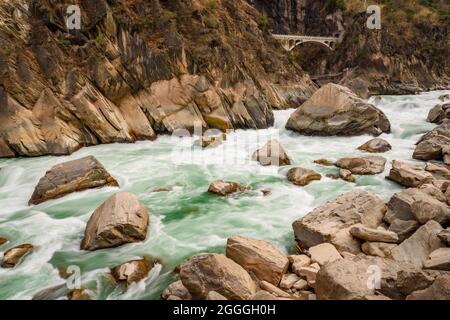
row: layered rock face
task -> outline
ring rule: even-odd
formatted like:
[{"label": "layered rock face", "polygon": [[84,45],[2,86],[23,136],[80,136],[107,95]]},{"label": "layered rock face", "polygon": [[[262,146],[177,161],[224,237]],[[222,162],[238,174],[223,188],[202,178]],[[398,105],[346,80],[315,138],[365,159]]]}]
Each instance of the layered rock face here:
[{"label": "layered rock face", "polygon": [[224,1],[214,9],[206,3],[179,1],[164,2],[155,0],[144,3],[137,1],[118,2],[96,1],[94,6],[89,0],[79,1],[81,12],[81,30],[67,30],[65,19],[68,4],[64,1],[35,1],[15,0],[0,3],[0,19],[4,22],[0,28],[1,53],[0,96],[0,157],[56,155],[69,154],[84,146],[106,143],[154,139],[157,133],[173,132],[177,128],[192,129],[196,124],[204,128],[265,128],[273,124],[272,107],[283,108],[296,105],[296,96],[309,97],[315,86],[299,67],[290,63],[286,56],[276,50],[278,43],[266,40],[269,36],[258,26],[257,20],[261,15],[255,7],[245,1]]},{"label": "layered rock face", "polygon": [[315,94],[293,113],[286,124],[286,128],[303,134],[310,135],[330,136],[337,135],[354,135],[369,134],[378,135],[384,132],[390,133],[390,123],[384,113],[380,110],[356,96],[350,89],[336,84],[327,84],[314,93]]}]

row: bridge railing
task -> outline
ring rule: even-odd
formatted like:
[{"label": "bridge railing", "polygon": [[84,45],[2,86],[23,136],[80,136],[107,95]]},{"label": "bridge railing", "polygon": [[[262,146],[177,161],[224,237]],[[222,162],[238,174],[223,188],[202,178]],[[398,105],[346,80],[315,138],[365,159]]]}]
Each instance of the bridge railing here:
[{"label": "bridge railing", "polygon": [[330,37],[312,36],[308,36],[292,35],[272,34],[272,35],[275,39],[284,40],[301,40],[320,41],[336,41],[339,39],[335,37]]}]

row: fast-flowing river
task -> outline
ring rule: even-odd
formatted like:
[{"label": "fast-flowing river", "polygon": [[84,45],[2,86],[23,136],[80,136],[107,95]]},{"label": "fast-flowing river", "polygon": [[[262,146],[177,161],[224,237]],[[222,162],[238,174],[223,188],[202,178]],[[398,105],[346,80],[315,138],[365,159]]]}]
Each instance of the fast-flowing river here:
[{"label": "fast-flowing river", "polygon": [[[432,129],[435,125],[425,122],[429,109],[439,103],[438,96],[450,91],[440,91],[411,96],[384,96],[380,106],[392,122],[392,133],[380,136],[391,143],[393,150],[382,155],[389,160],[384,174],[357,178],[357,184],[326,178],[326,173],[337,173],[337,168],[314,165],[313,160],[323,158],[335,160],[345,156],[365,155],[355,148],[372,138],[368,136],[350,137],[306,137],[286,130],[284,126],[293,110],[275,111],[275,127],[265,130],[239,130],[229,135],[225,143],[214,149],[191,148],[195,138],[175,138],[165,135],[152,142],[105,145],[85,148],[70,156],[11,159],[0,159],[0,235],[11,240],[0,248],[0,260],[8,248],[25,243],[32,243],[36,248],[14,269],[0,269],[0,299],[29,299],[42,290],[65,282],[60,275],[70,266],[78,266],[82,273],[82,286],[91,289],[96,299],[158,299],[161,292],[172,279],[171,271],[187,257],[200,252],[224,252],[227,237],[235,234],[268,240],[287,253],[293,252],[294,240],[291,223],[324,202],[354,188],[370,190],[387,200],[394,193],[399,191],[400,187],[384,178],[390,167],[390,161],[394,159],[412,161],[414,145],[422,134]],[[87,220],[98,206],[118,190],[134,193],[149,210],[151,217],[147,239],[143,242],[94,252],[82,252],[79,248]],[[120,188],[96,189],[73,194],[35,206],[27,205],[35,186],[48,169],[59,163],[83,157],[93,154],[120,183]],[[284,176],[290,167],[264,168],[249,160],[253,152],[272,138],[279,139],[296,166],[314,169],[325,177],[303,188],[291,185]],[[148,278],[124,291],[120,286],[116,286],[109,275],[109,267],[146,256],[160,259]],[[251,186],[253,191],[226,198],[217,197],[206,193],[210,182],[217,179],[228,180]],[[271,194],[265,197],[259,190],[270,190]],[[171,191],[153,192],[164,187]]]}]

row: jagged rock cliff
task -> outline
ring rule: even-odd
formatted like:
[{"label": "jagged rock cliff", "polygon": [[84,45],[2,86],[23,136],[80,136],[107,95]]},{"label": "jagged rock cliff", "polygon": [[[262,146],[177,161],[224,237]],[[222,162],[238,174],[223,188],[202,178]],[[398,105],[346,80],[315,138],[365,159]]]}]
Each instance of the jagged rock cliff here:
[{"label": "jagged rock cliff", "polygon": [[[175,1],[106,0],[52,1],[1,0],[0,5],[0,132],[0,157],[35,156],[50,154],[68,154],[82,147],[101,143],[124,142],[155,138],[157,133],[169,133],[178,128],[192,129],[197,122],[205,128],[265,128],[273,124],[272,108],[294,107],[313,93],[316,87],[298,65],[289,61],[288,57],[259,22],[263,16],[251,3],[242,0],[202,1],[179,0]],[[67,30],[65,21],[67,6],[75,2],[80,6],[82,14],[81,30]]]}]

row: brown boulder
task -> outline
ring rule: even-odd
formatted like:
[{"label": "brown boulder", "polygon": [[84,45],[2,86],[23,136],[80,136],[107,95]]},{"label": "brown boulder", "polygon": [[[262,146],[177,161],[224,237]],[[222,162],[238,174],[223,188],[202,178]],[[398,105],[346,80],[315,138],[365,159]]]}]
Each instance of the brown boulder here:
[{"label": "brown boulder", "polygon": [[394,160],[392,164],[392,168],[390,171],[389,176],[385,177],[388,179],[398,183],[403,186],[408,187],[418,187],[424,184],[431,183],[434,179],[431,174],[421,169],[413,167],[405,163],[400,162]]},{"label": "brown boulder", "polygon": [[389,278],[396,279],[399,268],[398,264],[391,260],[379,258],[380,257],[359,256],[349,259],[340,259],[321,268],[317,275],[315,291],[319,300],[365,300],[365,296],[374,295],[377,286],[375,274],[378,270],[383,279]]},{"label": "brown boulder", "polygon": [[319,165],[326,166],[333,166],[336,164],[332,161],[327,159],[317,159],[319,160],[314,160],[314,163]]},{"label": "brown boulder", "polygon": [[445,103],[447,104],[441,104],[437,105],[431,109],[428,115],[427,120],[428,122],[440,124],[446,119],[450,119],[450,103]]},{"label": "brown boulder", "polygon": [[5,252],[3,258],[1,266],[3,268],[13,268],[18,264],[19,264],[22,259],[33,250],[33,245],[29,244],[24,244],[10,249]]},{"label": "brown boulder", "polygon": [[1,237],[0,238],[0,246],[1,246],[9,241],[8,240],[8,239]]},{"label": "brown boulder", "polygon": [[225,196],[240,192],[245,190],[246,189],[237,183],[233,182],[226,182],[222,180],[218,180],[213,182],[212,182],[208,190],[209,193],[212,193],[221,196]]},{"label": "brown boulder", "polygon": [[310,135],[332,136],[335,135],[352,135],[371,134],[378,135],[384,132],[390,132],[390,125],[389,121],[383,112],[374,106],[361,99],[348,88],[335,84],[330,83],[322,87],[318,90],[302,105],[293,113],[286,124],[286,128],[303,134]]},{"label": "brown boulder", "polygon": [[52,167],[38,183],[28,204],[39,204],[48,200],[62,197],[73,192],[77,192],[93,188],[97,188],[107,186],[112,186],[117,187],[118,183],[92,155],[84,158],[63,163]]},{"label": "brown boulder", "polygon": [[430,160],[437,160],[442,161],[447,153],[448,149],[446,149],[450,144],[450,122],[447,121],[423,136],[418,142],[415,150],[413,156],[414,159],[429,161]]},{"label": "brown boulder", "polygon": [[351,171],[344,169],[340,169],[340,170],[339,174],[341,179],[348,182],[355,183],[356,181],[355,177],[353,176]]},{"label": "brown boulder", "polygon": [[287,272],[289,265],[289,261],[286,256],[275,247],[267,241],[259,240],[237,236],[228,238],[226,250],[226,256],[236,262],[251,274],[254,274],[258,279],[266,281],[277,286],[280,282],[283,275]]},{"label": "brown boulder", "polygon": [[350,234],[355,237],[362,240],[371,242],[398,243],[398,238],[397,234],[393,232],[380,229],[368,228],[361,224],[357,224],[350,228]]},{"label": "brown boulder", "polygon": [[311,262],[313,263],[317,263],[321,266],[325,265],[326,264],[337,260],[342,259],[342,257],[333,245],[329,243],[324,243],[313,247],[309,248],[309,253],[311,257]]},{"label": "brown boulder", "polygon": [[450,228],[445,229],[447,230],[442,230],[438,235],[439,238],[448,245],[450,246]]},{"label": "brown boulder", "polygon": [[371,156],[369,157],[361,157],[345,158],[341,159],[336,162],[336,166],[342,169],[349,170],[352,174],[363,175],[373,175],[378,174],[383,172],[385,168],[386,160],[385,158],[377,156]]},{"label": "brown boulder", "polygon": [[386,211],[386,207],[383,200],[374,194],[363,190],[356,189],[324,204],[293,223],[293,227],[296,238],[301,247],[308,248],[326,242],[332,243],[337,248],[339,252],[347,251],[353,253],[360,253],[360,242],[352,237],[348,230],[355,224],[361,223],[369,227],[375,228],[379,226]]},{"label": "brown boulder", "polygon": [[441,225],[434,221],[429,221],[428,223],[420,227],[414,234],[392,250],[391,254],[394,260],[400,263],[406,263],[422,269],[424,263],[432,252],[446,245],[439,239],[438,235],[443,229]]},{"label": "brown boulder", "polygon": [[359,150],[371,153],[383,153],[388,151],[392,149],[392,147],[386,140],[379,138],[375,138],[358,147],[358,151]]},{"label": "brown boulder", "polygon": [[195,299],[206,299],[210,291],[215,291],[230,300],[246,300],[251,298],[256,292],[256,286],[246,270],[232,260],[221,254],[198,254],[189,259],[181,265],[180,276],[182,283],[188,290]]},{"label": "brown boulder", "polygon": [[394,219],[388,230],[396,233],[399,239],[399,242],[403,242],[403,241],[411,236],[420,226],[420,224],[415,220],[408,220]]},{"label": "brown boulder", "polygon": [[304,267],[309,266],[311,263],[311,258],[305,255],[292,255],[287,257],[290,263],[290,270],[296,274],[299,275],[299,270]]},{"label": "brown boulder", "polygon": [[122,192],[114,195],[95,210],[87,224],[84,238],[81,244],[81,249],[92,251],[100,249],[116,247],[120,246],[124,244],[142,241],[146,238],[149,219],[149,215],[145,206],[141,204],[136,196],[130,193]]},{"label": "brown boulder", "polygon": [[431,286],[423,290],[416,291],[409,295],[406,299],[409,300],[450,300],[450,275],[442,275],[437,278]]},{"label": "brown boulder", "polygon": [[130,261],[121,265],[111,268],[111,273],[117,282],[123,282],[127,284],[125,285],[130,285],[134,283],[138,282],[147,277],[152,268],[151,264],[145,258],[140,260],[136,260]]},{"label": "brown boulder", "polygon": [[289,165],[293,162],[291,160],[282,146],[277,140],[271,140],[265,144],[263,147],[255,152],[252,157],[252,160],[257,161],[264,166],[284,166]]},{"label": "brown boulder", "polygon": [[443,179],[450,180],[450,171],[447,167],[447,166],[432,162],[428,162],[425,168],[426,171],[430,172],[439,176],[443,178]]},{"label": "brown boulder", "polygon": [[191,300],[192,296],[191,295],[187,289],[183,284],[181,280],[179,280],[169,285],[163,292],[161,298],[167,301],[169,297],[177,297],[182,300]]},{"label": "brown boulder", "polygon": [[391,258],[391,253],[392,249],[396,247],[396,244],[380,242],[366,242],[361,245],[362,252],[368,255],[373,256],[377,256],[383,258]]},{"label": "brown boulder", "polygon": [[305,186],[309,184],[313,181],[316,181],[321,180],[322,176],[318,173],[312,170],[300,168],[298,166],[297,168],[293,168],[288,171],[287,176],[288,180],[292,183],[299,186]]},{"label": "brown boulder", "polygon": [[450,271],[450,248],[439,248],[431,253],[429,257],[429,259],[424,262],[424,268],[427,269],[437,270]]}]

